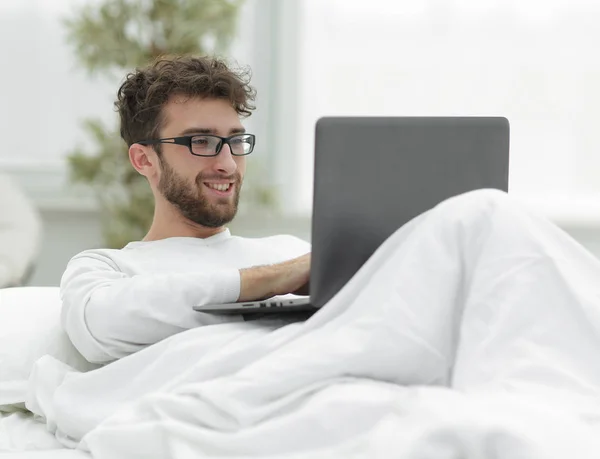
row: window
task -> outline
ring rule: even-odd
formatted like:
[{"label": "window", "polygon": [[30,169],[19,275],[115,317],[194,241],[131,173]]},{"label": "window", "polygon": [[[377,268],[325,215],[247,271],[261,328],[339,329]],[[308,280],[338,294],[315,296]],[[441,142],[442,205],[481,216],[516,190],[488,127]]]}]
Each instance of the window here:
[{"label": "window", "polygon": [[600,34],[600,3],[596,1],[570,0],[434,0],[419,2],[407,0],[304,0],[297,3],[298,35],[293,68],[298,75],[289,75],[295,82],[297,141],[294,146],[295,172],[298,176],[298,195],[294,203],[298,211],[307,213],[312,204],[312,162],[315,120],[322,115],[502,115],[511,121],[511,190],[516,195],[551,206],[552,213],[563,214],[572,209],[572,200],[595,202],[600,190],[600,139],[597,129],[600,118],[600,61],[596,57]]}]

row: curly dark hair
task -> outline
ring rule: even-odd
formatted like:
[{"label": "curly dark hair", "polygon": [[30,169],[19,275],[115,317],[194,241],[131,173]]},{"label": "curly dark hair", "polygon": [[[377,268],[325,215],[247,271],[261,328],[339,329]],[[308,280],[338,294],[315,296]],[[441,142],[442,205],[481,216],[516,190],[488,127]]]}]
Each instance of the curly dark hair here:
[{"label": "curly dark hair", "polygon": [[194,97],[223,99],[229,101],[238,114],[244,117],[249,116],[254,109],[255,89],[249,85],[250,71],[245,69],[231,69],[224,60],[214,57],[168,56],[159,58],[147,67],[139,68],[128,74],[118,91],[115,107],[119,113],[121,122],[120,129],[121,136],[128,146],[138,141],[157,137],[163,122],[162,109],[171,96],[178,95]]}]

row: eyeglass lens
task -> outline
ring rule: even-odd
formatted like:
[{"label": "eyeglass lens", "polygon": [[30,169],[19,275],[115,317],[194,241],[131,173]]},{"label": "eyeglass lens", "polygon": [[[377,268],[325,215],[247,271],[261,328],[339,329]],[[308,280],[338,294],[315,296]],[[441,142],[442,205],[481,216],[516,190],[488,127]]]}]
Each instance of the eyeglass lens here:
[{"label": "eyeglass lens", "polygon": [[[206,135],[199,135],[191,138],[192,153],[199,155],[213,155],[219,152],[222,148],[223,141],[219,137]],[[251,135],[241,135],[233,136],[228,139],[232,154],[237,155],[245,155],[250,153],[253,148],[253,140]]]}]

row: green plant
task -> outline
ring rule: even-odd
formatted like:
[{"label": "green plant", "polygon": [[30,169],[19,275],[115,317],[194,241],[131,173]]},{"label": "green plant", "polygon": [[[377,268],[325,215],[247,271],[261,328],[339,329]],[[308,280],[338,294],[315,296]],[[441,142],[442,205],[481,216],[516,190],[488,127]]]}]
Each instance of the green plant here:
[{"label": "green plant", "polygon": [[[122,76],[133,68],[145,65],[157,57],[166,54],[189,54],[202,55],[223,53],[235,35],[238,16],[243,0],[101,0],[86,4],[64,21],[69,41],[73,46],[77,58],[90,74],[108,77]],[[106,126],[96,119],[86,119],[82,125],[96,147],[91,153],[78,146],[67,157],[72,180],[92,188],[100,206],[105,243],[110,247],[119,248],[131,241],[141,239],[149,228],[153,214],[153,197],[145,179],[130,166],[126,146],[120,137],[116,121],[114,127]],[[276,206],[275,196],[270,187],[264,184],[259,164],[253,163],[247,174],[242,195],[242,206],[272,208]]]}]

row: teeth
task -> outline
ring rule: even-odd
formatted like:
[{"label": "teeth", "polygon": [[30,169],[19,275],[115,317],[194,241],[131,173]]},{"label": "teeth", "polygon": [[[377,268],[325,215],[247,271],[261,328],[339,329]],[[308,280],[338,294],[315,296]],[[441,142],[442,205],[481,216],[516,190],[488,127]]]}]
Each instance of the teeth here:
[{"label": "teeth", "polygon": [[226,191],[229,189],[230,185],[231,184],[215,184],[209,183],[208,186],[219,191]]}]

